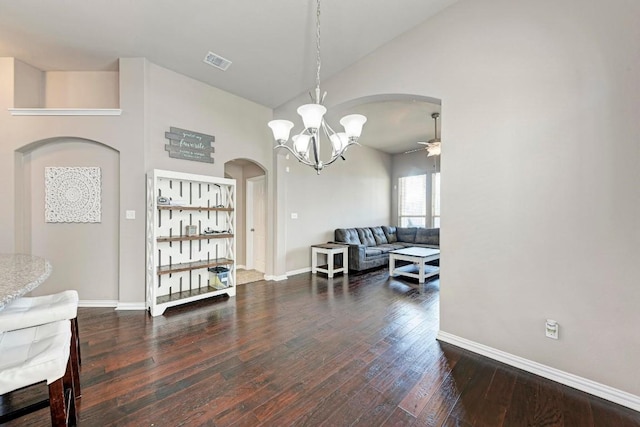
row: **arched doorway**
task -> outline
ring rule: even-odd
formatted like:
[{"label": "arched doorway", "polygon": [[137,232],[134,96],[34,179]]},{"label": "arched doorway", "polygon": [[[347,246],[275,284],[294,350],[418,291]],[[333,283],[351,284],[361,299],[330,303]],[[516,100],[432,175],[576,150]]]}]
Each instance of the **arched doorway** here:
[{"label": "arched doorway", "polygon": [[243,284],[263,279],[266,269],[267,213],[267,182],[265,170],[262,166],[251,160],[245,159],[235,159],[225,163],[225,176],[236,180],[236,199],[237,203],[236,216],[237,234],[236,232],[237,284]]}]

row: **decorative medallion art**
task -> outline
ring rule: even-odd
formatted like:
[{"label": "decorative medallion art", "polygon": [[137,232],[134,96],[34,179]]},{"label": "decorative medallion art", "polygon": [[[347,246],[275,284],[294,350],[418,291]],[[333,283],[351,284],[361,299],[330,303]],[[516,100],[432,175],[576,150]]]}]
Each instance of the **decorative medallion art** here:
[{"label": "decorative medallion art", "polygon": [[101,223],[101,169],[97,167],[45,167],[45,221],[49,223]]}]

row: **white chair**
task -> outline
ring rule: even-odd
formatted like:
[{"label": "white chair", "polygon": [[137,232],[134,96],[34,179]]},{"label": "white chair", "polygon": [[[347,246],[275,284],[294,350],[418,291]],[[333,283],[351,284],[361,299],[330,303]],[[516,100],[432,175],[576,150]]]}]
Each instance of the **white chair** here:
[{"label": "white chair", "polygon": [[79,398],[81,394],[79,367],[81,363],[77,321],[78,293],[74,290],[67,290],[56,294],[34,297],[20,297],[7,304],[0,312],[0,332],[3,332],[32,327],[62,320],[71,320],[71,329],[71,363],[73,370],[75,397]]},{"label": "white chair", "polygon": [[[49,402],[52,425],[56,426],[76,425],[75,397],[73,389],[73,371],[70,358],[71,330],[69,321],[64,320],[33,327],[0,333],[0,395],[42,382],[46,380],[49,390]],[[0,423],[4,423],[32,411],[20,409],[12,413],[0,415]]]}]

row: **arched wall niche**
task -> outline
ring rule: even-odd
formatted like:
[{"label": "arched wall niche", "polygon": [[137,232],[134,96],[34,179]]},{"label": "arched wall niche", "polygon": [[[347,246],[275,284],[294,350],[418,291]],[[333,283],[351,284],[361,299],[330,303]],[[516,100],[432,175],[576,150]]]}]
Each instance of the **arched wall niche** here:
[{"label": "arched wall niche", "polygon": [[[120,154],[118,150],[105,143],[84,138],[71,136],[63,136],[38,140],[25,145],[15,151],[15,185],[16,251],[44,256],[52,262],[53,270],[51,275],[32,295],[48,294],[68,289],[76,289],[84,302],[99,301],[103,304],[115,305],[119,299],[120,191]],[[101,216],[99,223],[46,223],[44,214],[45,184],[44,167],[99,167],[101,172],[100,186]]]}]

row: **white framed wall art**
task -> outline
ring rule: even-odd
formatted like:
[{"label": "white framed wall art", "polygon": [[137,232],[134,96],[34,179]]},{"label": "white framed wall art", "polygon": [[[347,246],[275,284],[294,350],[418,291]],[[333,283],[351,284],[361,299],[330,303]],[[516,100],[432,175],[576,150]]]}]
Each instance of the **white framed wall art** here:
[{"label": "white framed wall art", "polygon": [[97,167],[45,167],[45,221],[49,223],[101,223],[101,169]]}]

